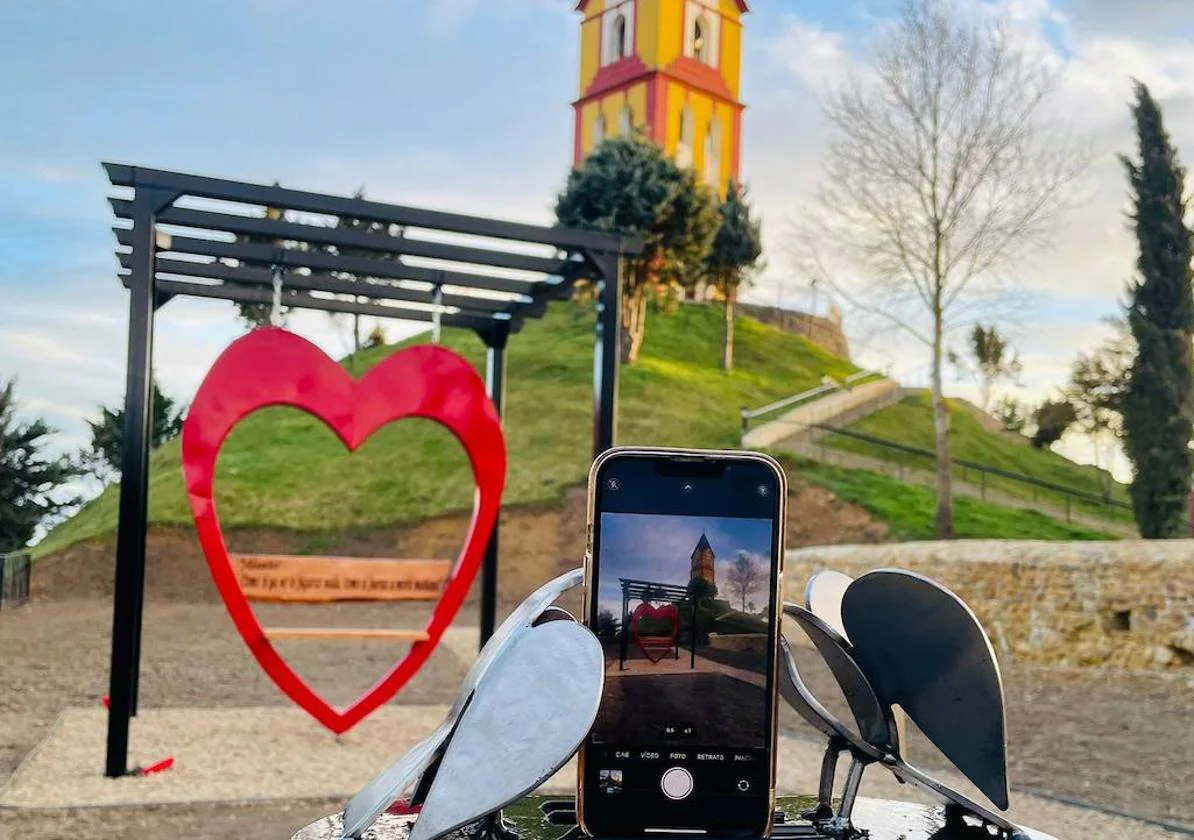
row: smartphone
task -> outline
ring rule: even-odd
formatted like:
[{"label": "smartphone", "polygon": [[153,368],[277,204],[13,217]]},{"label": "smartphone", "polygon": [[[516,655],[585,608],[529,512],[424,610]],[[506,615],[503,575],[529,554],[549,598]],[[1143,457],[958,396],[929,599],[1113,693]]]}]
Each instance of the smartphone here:
[{"label": "smartphone", "polygon": [[597,720],[579,752],[577,809],[581,829],[596,839],[687,834],[754,838],[769,836],[774,808],[778,640],[787,485],[783,469],[773,459],[758,453],[644,448],[614,448],[596,459],[589,476],[588,548],[584,591],[586,622],[602,642],[607,673]]}]

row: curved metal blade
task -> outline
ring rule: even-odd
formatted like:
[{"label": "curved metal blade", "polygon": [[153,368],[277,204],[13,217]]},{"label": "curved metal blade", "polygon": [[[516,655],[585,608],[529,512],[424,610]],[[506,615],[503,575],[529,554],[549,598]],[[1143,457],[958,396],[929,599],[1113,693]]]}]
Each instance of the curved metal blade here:
[{"label": "curved metal blade", "polygon": [[601,645],[589,629],[575,622],[549,621],[518,636],[494,663],[473,696],[447,746],[436,776],[408,840],[434,840],[531,793],[570,760],[595,722],[604,682],[604,660]]},{"label": "curved metal blade", "polygon": [[[956,805],[989,823],[1010,832],[1019,831],[1018,827],[992,811],[907,763],[896,753],[885,754],[877,747],[861,739],[818,701],[802,678],[787,641],[781,636],[781,647],[784,654],[783,661],[788,679],[780,682],[780,690],[786,701],[812,726],[830,739],[838,738],[856,758],[880,763],[902,781],[907,783],[944,805]],[[801,608],[785,603],[784,612],[790,615]]]},{"label": "curved metal blade", "polygon": [[828,738],[832,739],[837,738],[852,746],[857,742],[861,743],[860,739],[823,706],[803,681],[786,639],[781,636],[780,643],[783,663],[787,679],[780,681],[780,692],[787,703],[809,724]]},{"label": "curved metal blade", "polygon": [[844,594],[849,585],[853,582],[853,578],[834,570],[825,570],[815,574],[809,578],[804,592],[805,606],[808,610],[827,624],[848,641],[849,637],[844,628],[841,618],[841,605]]},{"label": "curved metal blade", "polygon": [[855,719],[861,737],[868,743],[886,753],[898,753],[898,741],[890,716],[890,708],[881,703],[866,676],[852,657],[850,644],[822,620],[807,610],[794,604],[785,603],[784,613],[796,620],[818,650],[842,691]]},{"label": "curved metal blade", "polygon": [[924,576],[901,570],[879,570],[862,575],[849,586],[842,602],[842,618],[853,642],[853,657],[886,705],[898,704],[942,753],[1002,811],[1008,808],[1005,708],[1002,682],[995,655],[987,635],[970,609],[953,593]]},{"label": "curved metal blade", "polygon": [[494,660],[506,647],[519,630],[526,630],[564,592],[583,583],[583,569],[576,569],[559,576],[541,587],[524,600],[503,622],[486,644],[466,674],[459,693],[444,721],[425,739],[373,779],[346,804],[344,811],[344,838],[357,838],[392,804],[407,790],[414,786],[433,761],[460,718],[467,701]]}]

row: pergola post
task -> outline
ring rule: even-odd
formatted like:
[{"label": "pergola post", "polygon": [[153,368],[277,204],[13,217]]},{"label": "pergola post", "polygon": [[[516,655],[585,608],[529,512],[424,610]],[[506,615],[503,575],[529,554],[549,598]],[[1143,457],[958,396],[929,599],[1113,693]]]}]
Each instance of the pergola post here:
[{"label": "pergola post", "polygon": [[175,197],[152,189],[137,190],[134,200],[133,244],[130,287],[126,386],[121,463],[121,473],[109,693],[109,719],[105,776],[118,777],[127,774],[129,720],[136,712],[144,587],[148,489],[148,462],[152,425],[152,361],[155,296],[155,214]]},{"label": "pergola post", "polygon": [[619,253],[606,252],[597,259],[602,277],[598,285],[597,319],[594,352],[594,458],[614,446],[616,441],[617,389],[620,360],[620,329],[621,257]]},{"label": "pergola post", "polygon": [[[480,648],[484,646],[494,632],[496,625],[500,514],[499,521],[495,522],[486,548],[482,569],[480,631]],[[500,417],[504,411],[506,368],[506,348],[509,332],[508,324],[495,323],[484,338],[487,346],[486,365],[486,389]]]}]

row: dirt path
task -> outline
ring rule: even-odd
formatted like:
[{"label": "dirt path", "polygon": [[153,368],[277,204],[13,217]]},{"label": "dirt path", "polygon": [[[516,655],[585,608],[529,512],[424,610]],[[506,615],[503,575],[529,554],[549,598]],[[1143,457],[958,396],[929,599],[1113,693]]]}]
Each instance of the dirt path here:
[{"label": "dirt path", "polygon": [[[1194,825],[1194,758],[1194,730],[1189,721],[1194,682],[1166,675],[1012,667],[1006,671],[1012,780],[1016,789],[1064,796],[1145,817]],[[106,690],[110,603],[97,600],[29,605],[0,616],[0,785],[43,735],[60,708],[97,704]],[[142,695],[145,706],[229,706],[285,704],[285,699],[258,669],[219,604],[150,603],[146,610]],[[257,838],[285,838],[295,828],[340,804],[323,801],[228,807],[200,806],[44,813],[0,811],[0,836],[36,840],[112,837]],[[295,654],[298,666],[341,702],[374,679],[393,654],[365,646],[350,656],[342,646],[310,644]],[[465,665],[453,657],[436,658],[401,694],[398,702],[419,703],[450,702]],[[406,622],[417,618],[410,609],[354,606],[353,621]],[[912,758],[930,768],[943,766],[923,741],[912,741]],[[828,682],[808,660],[815,691],[829,697]],[[783,722],[798,731],[804,726],[789,715]]]}]

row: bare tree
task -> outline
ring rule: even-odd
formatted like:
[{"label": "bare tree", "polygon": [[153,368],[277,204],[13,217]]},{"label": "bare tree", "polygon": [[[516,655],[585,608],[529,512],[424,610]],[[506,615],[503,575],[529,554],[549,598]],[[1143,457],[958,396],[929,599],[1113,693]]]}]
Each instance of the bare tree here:
[{"label": "bare tree", "polygon": [[[1046,234],[1089,155],[1045,119],[1053,81],[1045,66],[1024,49],[1008,23],[981,13],[969,18],[954,0],[906,0],[899,16],[878,46],[872,68],[828,92],[824,106],[831,128],[824,185],[794,231],[799,258],[855,309],[887,319],[929,348],[937,463],[938,531],[942,539],[954,536],[947,410],[942,390],[942,365],[946,333],[1005,298],[1009,285],[1004,272],[1031,249],[1047,244]],[[842,261],[831,271],[829,257]]]},{"label": "bare tree", "polygon": [[736,556],[726,576],[731,591],[739,596],[742,610],[745,613],[748,595],[756,589],[761,581],[762,573],[761,565],[755,558],[745,551],[738,551]]}]

